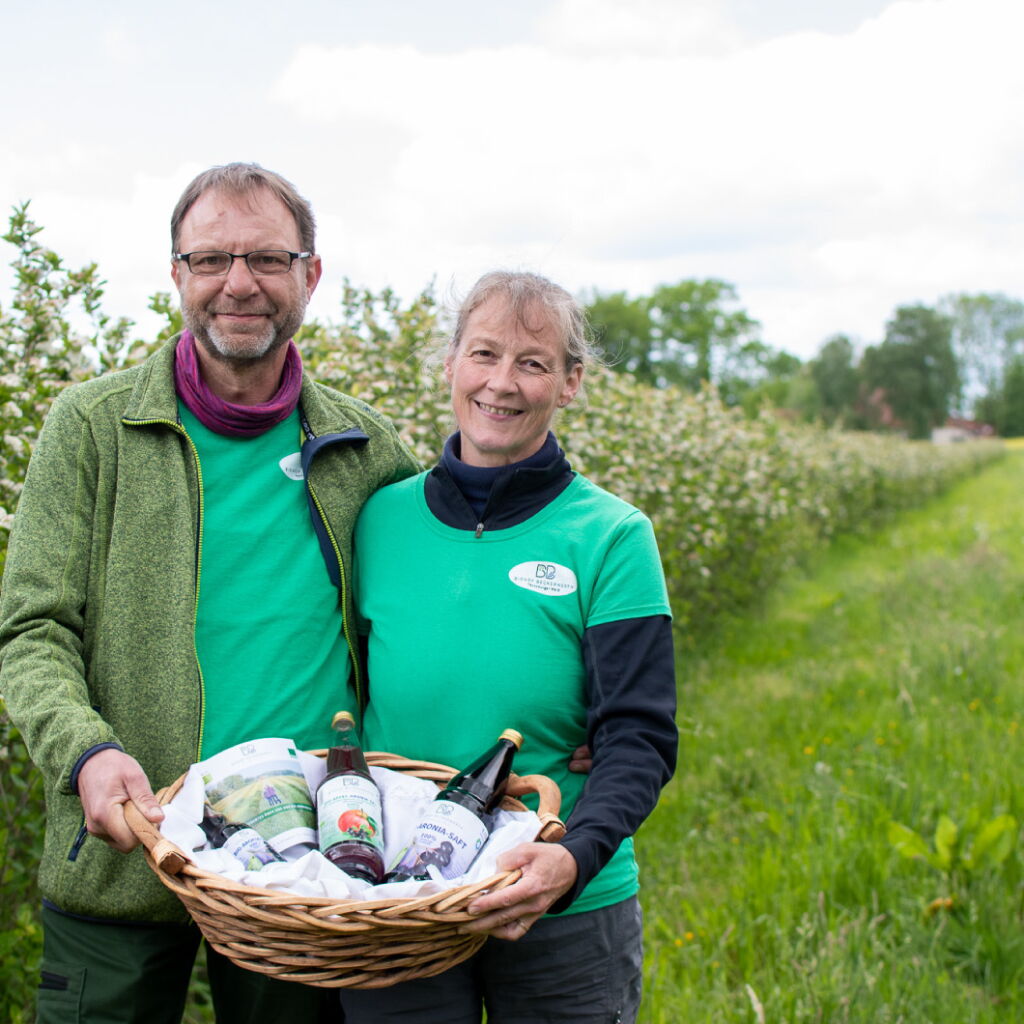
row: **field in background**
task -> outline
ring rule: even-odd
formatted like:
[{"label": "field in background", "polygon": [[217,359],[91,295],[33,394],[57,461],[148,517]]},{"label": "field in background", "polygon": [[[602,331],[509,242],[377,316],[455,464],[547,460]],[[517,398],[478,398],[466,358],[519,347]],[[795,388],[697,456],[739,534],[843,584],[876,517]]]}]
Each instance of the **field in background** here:
[{"label": "field in background", "polygon": [[[762,610],[732,620],[715,646],[680,661],[681,766],[655,814],[639,836],[647,942],[646,997],[641,1019],[650,1024],[724,1024],[728,1022],[1002,1022],[1024,1019],[1021,861],[1017,825],[1024,813],[1016,779],[1021,750],[1024,583],[1024,455],[1015,453],[867,540],[841,539],[802,576],[783,582]],[[915,844],[933,860],[903,856],[915,850],[898,824],[919,834]]]}]

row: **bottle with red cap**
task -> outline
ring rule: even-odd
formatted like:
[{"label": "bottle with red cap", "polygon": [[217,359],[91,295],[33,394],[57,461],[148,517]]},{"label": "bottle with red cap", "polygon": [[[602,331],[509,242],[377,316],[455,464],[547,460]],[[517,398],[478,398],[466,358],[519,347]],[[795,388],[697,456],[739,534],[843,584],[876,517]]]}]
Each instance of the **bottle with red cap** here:
[{"label": "bottle with red cap", "polygon": [[375,884],[383,880],[384,875],[381,795],[371,775],[357,737],[355,721],[351,713],[342,710],[333,717],[332,724],[338,735],[327,756],[327,774],[317,790],[318,847],[327,859],[351,876]]}]

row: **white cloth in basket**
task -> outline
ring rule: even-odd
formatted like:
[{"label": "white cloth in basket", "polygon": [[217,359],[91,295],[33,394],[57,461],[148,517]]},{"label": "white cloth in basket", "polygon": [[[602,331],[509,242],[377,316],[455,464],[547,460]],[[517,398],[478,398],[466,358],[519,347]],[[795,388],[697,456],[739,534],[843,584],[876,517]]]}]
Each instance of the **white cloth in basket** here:
[{"label": "white cloth in basket", "polygon": [[[258,871],[248,871],[229,851],[202,849],[207,839],[199,825],[203,815],[204,786],[196,766],[192,766],[176,796],[164,807],[165,818],[160,827],[161,833],[184,851],[200,869],[223,876],[239,883],[311,897],[364,900],[424,896],[446,889],[482,881],[499,871],[495,863],[500,853],[536,838],[542,825],[538,816],[532,811],[521,812],[497,811],[493,832],[467,873],[459,878],[445,881],[438,873],[430,880],[387,883],[374,886],[348,875],[329,862],[318,850],[307,851],[300,846],[284,853],[287,861],[269,864]],[[434,782],[371,765],[370,772],[381,791],[383,808],[384,862],[389,866],[396,859],[424,810],[438,793]],[[311,793],[315,793],[326,772],[324,759],[299,751],[299,758]]]}]

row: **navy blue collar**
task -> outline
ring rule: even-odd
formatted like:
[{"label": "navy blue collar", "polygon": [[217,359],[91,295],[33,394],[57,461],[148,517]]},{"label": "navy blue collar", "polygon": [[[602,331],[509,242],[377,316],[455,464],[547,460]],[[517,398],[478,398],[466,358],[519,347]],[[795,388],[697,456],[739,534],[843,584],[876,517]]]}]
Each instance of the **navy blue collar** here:
[{"label": "navy blue collar", "polygon": [[425,484],[425,496],[431,512],[444,523],[457,528],[481,530],[505,529],[529,518],[560,494],[573,479],[574,474],[554,435],[550,432],[540,451],[522,461],[501,467],[478,467],[466,465],[458,456],[461,450],[460,436],[457,432],[447,440],[440,462],[428,475]]}]

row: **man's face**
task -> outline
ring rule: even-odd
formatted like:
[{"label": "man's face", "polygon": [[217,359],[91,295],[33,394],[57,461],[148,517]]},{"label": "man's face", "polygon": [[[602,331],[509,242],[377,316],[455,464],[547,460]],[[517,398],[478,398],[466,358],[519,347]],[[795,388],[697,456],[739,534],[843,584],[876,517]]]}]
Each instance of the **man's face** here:
[{"label": "man's face", "polygon": [[[301,326],[307,303],[322,273],[319,256],[295,261],[287,274],[254,276],[244,260],[235,260],[225,276],[204,276],[191,273],[185,261],[173,261],[172,276],[180,295],[184,323],[209,355],[228,362],[245,363],[262,359],[280,349]],[[296,221],[283,202],[266,189],[247,197],[211,190],[201,195],[185,216],[179,233],[178,251],[185,253],[211,250],[238,253],[266,250],[301,251]]]}]

